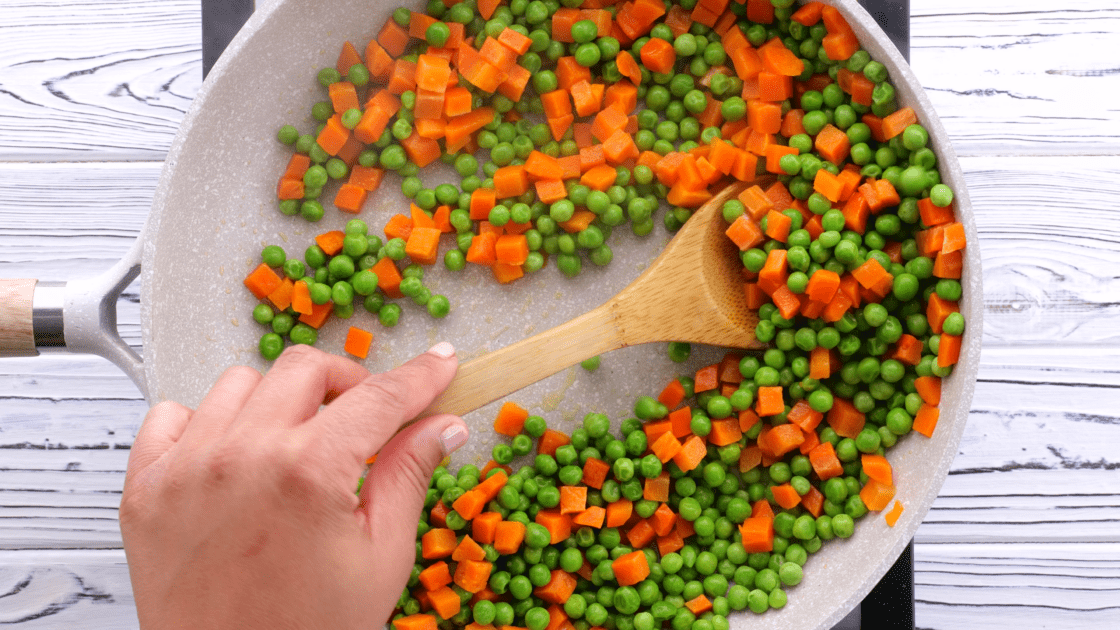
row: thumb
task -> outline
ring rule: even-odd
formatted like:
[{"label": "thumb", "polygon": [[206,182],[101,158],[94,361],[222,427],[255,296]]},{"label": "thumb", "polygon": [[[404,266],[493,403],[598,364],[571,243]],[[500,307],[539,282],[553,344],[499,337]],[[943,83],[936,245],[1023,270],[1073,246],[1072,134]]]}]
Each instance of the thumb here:
[{"label": "thumb", "polygon": [[393,437],[380,451],[363,484],[358,509],[366,513],[371,533],[378,538],[384,549],[404,549],[411,561],[418,522],[432,474],[442,459],[461,447],[469,436],[467,427],[460,417],[445,414],[429,417],[412,424]]}]

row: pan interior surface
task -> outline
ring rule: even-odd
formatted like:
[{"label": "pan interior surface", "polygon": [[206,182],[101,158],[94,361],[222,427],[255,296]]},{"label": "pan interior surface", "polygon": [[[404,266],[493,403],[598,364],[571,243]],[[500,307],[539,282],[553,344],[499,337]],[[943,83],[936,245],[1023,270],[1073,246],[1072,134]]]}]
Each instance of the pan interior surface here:
[{"label": "pan interior surface", "polygon": [[[276,140],[276,130],[287,122],[308,133],[315,128],[310,106],[327,97],[315,77],[320,68],[334,65],[342,42],[349,40],[361,50],[397,5],[379,0],[286,0],[255,15],[215,67],[188,114],[169,156],[146,231],[143,264],[145,362],[152,403],[169,399],[195,407],[226,367],[243,364],[266,370],[256,346],[265,329],[250,317],[255,301],[241,281],[257,265],[262,246],[277,243],[299,259],[316,234],[342,228],[350,216],[326,204],[326,218],[315,224],[277,212],[276,182],[291,152]],[[913,107],[931,135],[944,180],[956,192],[956,212],[968,235],[961,307],[968,321],[960,365],[945,382],[940,424],[932,439],[910,434],[888,453],[905,513],[893,529],[875,512],[860,520],[852,539],[830,541],[806,563],[804,582],[790,589],[787,607],[758,616],[748,612],[730,615],[731,627],[829,629],[866,595],[910,541],[944,481],[967,419],[979,356],[981,321],[980,261],[975,226],[963,178],[945,132],[912,73],[871,18],[852,0],[835,1],[873,57],[887,65],[901,105]],[[487,270],[476,266],[456,274],[436,263],[424,283],[451,300],[451,315],[438,321],[407,299],[399,326],[385,329],[359,306],[352,320],[332,320],[320,331],[318,347],[340,354],[350,324],[374,332],[375,339],[365,366],[372,371],[389,370],[444,339],[453,342],[464,361],[568,320],[601,304],[633,280],[661,250],[670,236],[659,223],[652,235],[639,239],[624,228],[615,230],[609,242],[616,256],[604,269],[587,264],[576,279],[566,279],[553,266],[506,286],[496,284]],[[588,412],[608,413],[616,430],[639,395],[657,395],[664,383],[721,359],[724,350],[696,347],[685,365],[669,362],[663,344],[649,344],[607,354],[594,374],[575,366],[509,397],[561,430],[571,432]],[[485,464],[497,439],[490,428],[500,401],[466,416],[473,435],[452,464]],[[396,174],[389,174],[360,215],[377,234],[391,215],[409,211]],[[426,187],[453,180],[451,171],[437,164],[421,173]]]}]

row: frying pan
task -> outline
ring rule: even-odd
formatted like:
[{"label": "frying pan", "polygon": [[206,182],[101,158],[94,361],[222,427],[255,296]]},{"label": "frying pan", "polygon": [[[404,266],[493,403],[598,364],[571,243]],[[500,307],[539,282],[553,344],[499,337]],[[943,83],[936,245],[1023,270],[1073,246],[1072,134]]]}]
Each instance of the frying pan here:
[{"label": "frying pan", "polygon": [[[349,216],[330,210],[318,225],[282,215],[275,208],[275,180],[287,162],[288,150],[275,140],[276,128],[289,121],[305,131],[312,129],[311,104],[325,97],[314,76],[319,68],[333,65],[343,40],[365,45],[396,5],[382,0],[284,0],[255,13],[217,63],[185,117],[170,150],[146,226],[130,253],[109,271],[93,279],[36,287],[34,281],[0,281],[0,355],[32,355],[49,348],[106,356],[130,376],[151,404],[169,398],[194,407],[223,370],[238,363],[266,369],[255,348],[263,329],[250,318],[255,301],[241,284],[265,244],[279,244],[299,258],[315,234],[342,227]],[[901,105],[912,106],[930,133],[944,179],[956,192],[956,210],[972,246],[966,249],[961,307],[968,321],[960,364],[944,384],[940,424],[932,439],[910,434],[889,452],[904,513],[893,529],[876,513],[861,521],[852,539],[831,541],[809,559],[802,585],[791,589],[788,606],[759,617],[746,613],[730,616],[732,628],[829,628],[862,600],[908,544],[937,495],[953,459],[967,418],[979,361],[982,318],[980,259],[976,230],[964,178],[942,126],[915,77],[877,24],[854,0],[828,0],[843,12],[865,48],[888,68]],[[605,301],[637,276],[670,238],[660,227],[644,239],[617,229],[610,240],[616,259],[606,268],[586,268],[575,280],[562,277],[554,266],[507,286],[497,285],[481,267],[453,273],[437,266],[429,270],[425,285],[451,298],[452,315],[438,322],[406,300],[401,325],[386,330],[362,311],[350,322],[333,321],[320,334],[319,347],[339,353],[349,324],[374,330],[376,338],[366,368],[388,370],[443,339],[454,341],[464,361],[563,322]],[[723,349],[697,347],[685,365],[669,362],[661,343],[623,349],[603,357],[602,367],[592,374],[575,366],[510,397],[562,430],[571,431],[588,411],[606,412],[616,423],[627,417],[637,395],[654,395],[672,378],[719,360]],[[116,333],[114,307],[118,294],[139,274],[142,280],[143,359],[127,346]],[[455,464],[484,464],[496,440],[489,429],[498,402],[467,415],[474,436],[455,457]],[[389,216],[407,207],[395,176],[388,176],[381,190],[368,201],[363,216],[377,232]],[[453,178],[437,166],[422,175],[428,187]]]}]

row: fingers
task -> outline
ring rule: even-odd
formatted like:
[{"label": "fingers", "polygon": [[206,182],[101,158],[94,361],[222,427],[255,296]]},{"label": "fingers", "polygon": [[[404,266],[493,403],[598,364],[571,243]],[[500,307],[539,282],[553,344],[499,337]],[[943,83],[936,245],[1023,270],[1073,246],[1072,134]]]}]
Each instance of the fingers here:
[{"label": "fingers", "polygon": [[185,444],[208,444],[224,433],[234,420],[263,378],[256,370],[243,366],[235,366],[226,370],[211,389],[195,411],[190,424],[183,433],[182,440]]},{"label": "fingers", "polygon": [[306,429],[313,432],[337,450],[337,456],[361,470],[367,458],[380,450],[400,428],[420,414],[451,381],[458,366],[453,346],[442,343],[394,370],[370,376],[344,393],[335,401],[306,424]]},{"label": "fingers", "polygon": [[241,418],[248,424],[280,426],[294,426],[315,415],[321,405],[332,400],[361,382],[369,376],[369,372],[354,362],[339,356],[331,355],[305,345],[295,345],[285,350],[259,384],[242,409]]},{"label": "fingers", "polygon": [[131,448],[125,484],[126,488],[134,478],[160,458],[179,440],[192,417],[192,410],[172,401],[165,401],[156,405],[149,410]]},{"label": "fingers", "polygon": [[372,466],[363,485],[358,509],[366,512],[371,530],[382,541],[401,547],[414,539],[418,515],[423,506],[431,475],[442,459],[461,446],[469,436],[466,426],[459,417],[448,415],[438,415],[416,422],[399,433],[381,450],[376,461]]}]

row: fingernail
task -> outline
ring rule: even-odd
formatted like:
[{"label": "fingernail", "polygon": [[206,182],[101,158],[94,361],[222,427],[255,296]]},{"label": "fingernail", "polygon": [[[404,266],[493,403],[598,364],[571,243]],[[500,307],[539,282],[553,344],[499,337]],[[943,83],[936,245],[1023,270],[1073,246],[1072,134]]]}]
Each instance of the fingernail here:
[{"label": "fingernail", "polygon": [[444,358],[449,358],[455,355],[455,350],[452,344],[445,341],[446,342],[441,342],[429,349],[428,352]]},{"label": "fingernail", "polygon": [[462,446],[467,440],[468,436],[468,432],[464,426],[459,424],[454,424],[443,431],[440,436],[440,440],[443,451],[445,455],[449,455]]}]

